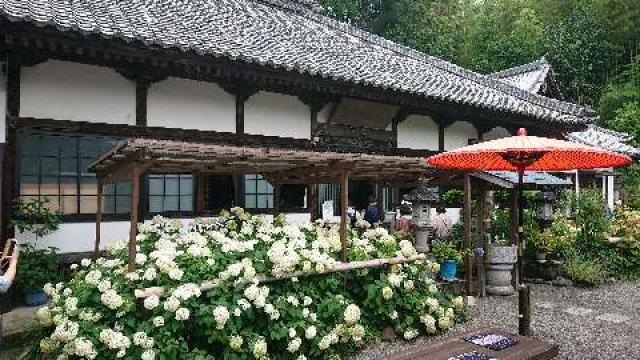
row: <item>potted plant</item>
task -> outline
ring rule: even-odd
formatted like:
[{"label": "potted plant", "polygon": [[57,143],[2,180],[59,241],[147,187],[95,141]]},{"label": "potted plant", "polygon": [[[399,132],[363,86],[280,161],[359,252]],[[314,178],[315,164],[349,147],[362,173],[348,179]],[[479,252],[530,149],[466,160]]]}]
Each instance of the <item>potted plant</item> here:
[{"label": "potted plant", "polygon": [[438,242],[433,246],[432,253],[440,264],[440,274],[443,280],[451,281],[455,279],[457,271],[457,264],[461,262],[463,257],[463,253],[457,249],[455,245],[447,242]]},{"label": "potted plant", "polygon": [[37,249],[33,246],[28,244],[21,245],[21,246],[20,258],[17,271],[18,274],[16,282],[17,287],[23,291],[25,297],[25,301],[28,306],[38,306],[44,304],[47,300],[47,296],[42,289],[46,283],[56,283],[62,279],[60,272],[60,258],[55,248]]},{"label": "potted plant", "polygon": [[[20,260],[18,264],[18,272],[17,283],[24,293],[27,305],[34,306],[41,305],[46,302],[47,296],[41,288],[48,282],[55,282],[60,279],[59,269],[60,259],[55,248],[39,249],[32,245],[24,244],[21,248]],[[14,202],[11,223],[19,233],[31,232],[34,238],[33,244],[37,243],[38,239],[57,230],[60,223],[60,213],[52,210],[48,207],[49,201],[47,197],[24,201],[20,198]]]}]

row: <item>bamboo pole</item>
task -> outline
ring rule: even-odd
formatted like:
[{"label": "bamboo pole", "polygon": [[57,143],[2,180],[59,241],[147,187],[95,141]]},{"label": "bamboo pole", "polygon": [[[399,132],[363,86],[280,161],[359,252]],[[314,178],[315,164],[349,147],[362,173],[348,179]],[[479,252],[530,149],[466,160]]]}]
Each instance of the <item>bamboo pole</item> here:
[{"label": "bamboo pole", "polygon": [[97,205],[96,214],[95,235],[94,258],[96,260],[99,256],[100,251],[101,233],[101,224],[103,208],[103,194],[104,182],[101,176],[97,176]]},{"label": "bamboo pole", "polygon": [[[303,277],[327,274],[369,268],[375,268],[399,264],[409,263],[425,259],[425,254],[419,254],[409,257],[397,257],[391,258],[349,262],[340,262],[328,268],[321,272],[311,272],[297,271],[290,274],[279,277],[257,276],[254,281],[250,280],[245,281],[245,283],[253,282],[262,283],[267,283],[289,279]],[[164,294],[164,288],[158,287],[152,287],[144,289],[137,289],[133,292],[136,298],[145,298],[154,295],[158,296]],[[199,289],[203,292],[211,290],[219,286],[221,282],[216,279],[203,282],[199,285]]]}]

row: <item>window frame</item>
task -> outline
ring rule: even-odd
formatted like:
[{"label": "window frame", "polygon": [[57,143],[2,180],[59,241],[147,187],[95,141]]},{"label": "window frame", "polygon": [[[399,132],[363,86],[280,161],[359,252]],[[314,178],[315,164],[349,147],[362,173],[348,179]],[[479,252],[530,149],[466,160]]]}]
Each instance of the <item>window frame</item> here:
[{"label": "window frame", "polygon": [[[97,133],[85,133],[58,131],[52,131],[28,128],[17,128],[16,133],[16,145],[14,169],[16,175],[14,181],[14,194],[13,199],[19,199],[24,197],[57,198],[57,210],[61,212],[61,200],[65,197],[75,197],[75,213],[60,213],[61,222],[91,222],[96,220],[96,213],[82,213],[82,197],[92,197],[97,202],[97,176],[82,169],[82,160],[90,157],[83,155],[81,143],[83,139],[101,139],[114,141],[116,143],[124,139],[116,135],[108,135]],[[24,138],[35,138],[39,141],[46,137],[58,139],[63,138],[74,138],[74,148],[73,156],[66,155],[58,148],[56,156],[44,154],[39,146],[36,153],[24,155],[23,147],[26,142]],[[57,178],[58,194],[41,194],[42,180],[47,174],[43,175],[41,159],[46,157],[57,159],[57,174],[48,176]],[[103,207],[102,217],[103,221],[124,221],[130,219],[131,214],[130,208],[121,213],[105,212]],[[36,177],[37,194],[21,194],[22,177]],[[22,170],[22,158],[33,158],[38,160],[37,170],[33,174],[23,175]],[[86,177],[96,181],[96,194],[82,193],[83,181]],[[63,194],[62,188],[64,179],[74,179],[73,184],[75,188],[73,194]],[[75,163],[73,175],[65,174],[62,164],[65,159],[73,159]],[[114,202],[118,195],[103,195],[103,206],[106,202],[105,197],[114,196]]]},{"label": "window frame", "polygon": [[[186,172],[182,173],[156,173],[146,174],[143,189],[141,192],[141,196],[143,200],[143,213],[145,218],[151,218],[154,216],[159,215],[176,218],[184,218],[197,216],[196,211],[197,194],[196,185],[196,175],[193,173]],[[178,211],[163,211],[159,212],[151,211],[151,197],[165,197],[168,196],[178,196]],[[166,195],[166,176],[177,176],[178,180],[178,193],[175,195]],[[152,195],[151,188],[151,177],[163,177],[163,195]],[[181,194],[181,184],[183,176],[189,176],[191,179],[191,194]],[[181,210],[181,196],[191,196],[191,210]]]}]

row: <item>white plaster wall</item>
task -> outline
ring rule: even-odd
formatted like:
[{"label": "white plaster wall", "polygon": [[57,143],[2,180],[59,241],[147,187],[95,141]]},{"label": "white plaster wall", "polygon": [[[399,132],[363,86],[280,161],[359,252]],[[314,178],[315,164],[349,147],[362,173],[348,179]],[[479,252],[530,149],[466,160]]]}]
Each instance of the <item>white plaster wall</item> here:
[{"label": "white plaster wall", "polygon": [[[35,244],[37,248],[57,247],[60,253],[90,252],[94,250],[95,236],[95,222],[87,222],[85,223],[62,223],[57,231],[42,238],[38,238]],[[101,249],[106,249],[107,245],[119,242],[127,238],[129,233],[130,225],[129,221],[118,221],[116,222],[103,222],[101,225]],[[16,231],[16,237],[19,242],[23,242],[34,243],[35,237],[30,233],[25,232],[21,234]]]},{"label": "white plaster wall", "polygon": [[246,134],[263,135],[295,138],[302,139],[310,139],[311,129],[310,108],[293,96],[279,94],[267,92],[261,92],[251,97],[245,104],[245,114],[244,125]]},{"label": "white plaster wall", "polygon": [[438,124],[431,118],[427,116],[415,115],[411,115],[398,125],[397,142],[399,148],[406,148],[422,150],[439,150],[439,143]]},{"label": "white plaster wall", "polygon": [[148,126],[228,132],[235,132],[235,100],[234,96],[226,92],[216,84],[185,79],[175,78],[170,78],[151,85],[148,92],[147,109]]},{"label": "white plaster wall", "polygon": [[126,79],[110,68],[55,60],[50,60],[31,67],[22,67],[21,78],[21,98],[20,115],[24,117],[45,118],[118,124],[135,124],[135,84],[131,81]]},{"label": "white plaster wall", "polygon": [[5,143],[6,141],[5,116],[6,118],[6,81],[7,77],[5,72],[3,70],[6,63],[4,62],[0,62],[0,143]]},{"label": "white plaster wall", "polygon": [[462,121],[456,121],[444,130],[444,150],[446,151],[461,147],[468,145],[468,139],[478,139],[478,133],[475,127],[470,122]]},{"label": "white plaster wall", "polygon": [[491,129],[490,131],[483,133],[483,141],[494,140],[502,138],[511,136],[511,135],[507,129],[498,126]]}]

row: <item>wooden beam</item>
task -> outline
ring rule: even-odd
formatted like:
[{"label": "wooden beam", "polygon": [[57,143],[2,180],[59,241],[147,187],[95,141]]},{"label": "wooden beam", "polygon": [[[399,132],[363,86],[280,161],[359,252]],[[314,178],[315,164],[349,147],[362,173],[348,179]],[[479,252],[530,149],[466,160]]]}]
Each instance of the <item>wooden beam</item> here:
[{"label": "wooden beam", "polygon": [[6,97],[6,113],[5,122],[6,136],[4,148],[2,169],[1,217],[0,232],[3,237],[3,241],[16,235],[14,229],[10,224],[12,209],[12,203],[16,196],[16,173],[15,175],[17,153],[16,148],[16,129],[11,120],[20,116],[20,88],[21,60],[17,53],[10,53],[8,57],[7,72]]},{"label": "wooden beam", "polygon": [[102,177],[98,176],[97,179],[97,206],[96,213],[95,236],[94,259],[98,259],[100,252],[101,230],[101,225],[103,209],[103,201],[104,183]]},{"label": "wooden beam", "polygon": [[441,122],[438,122],[438,148],[440,152],[444,152],[445,150],[445,129],[446,125]]},{"label": "wooden beam", "polygon": [[136,125],[142,127],[147,127],[147,106],[148,92],[151,82],[145,79],[140,78],[136,80]]},{"label": "wooden beam", "polygon": [[137,164],[133,166],[131,173],[132,188],[131,203],[131,210],[130,229],[128,249],[128,272],[133,272],[135,269],[136,246],[137,226],[139,222],[140,211],[139,207],[140,197],[140,177],[142,174],[138,165]]},{"label": "wooden beam", "polygon": [[[471,208],[472,204],[471,197],[471,184],[469,172],[465,172],[463,180],[464,184],[463,201],[463,212],[464,230],[463,249],[467,250],[471,248],[471,214],[472,210]],[[471,296],[473,292],[473,276],[472,257],[466,254],[465,258],[466,270],[465,274],[466,280],[466,295]]]},{"label": "wooden beam", "polygon": [[349,173],[346,169],[342,173],[340,180],[341,192],[341,198],[340,215],[341,219],[340,224],[341,255],[342,262],[347,262],[347,235],[347,217],[348,197],[349,189],[348,191],[349,181]]}]

